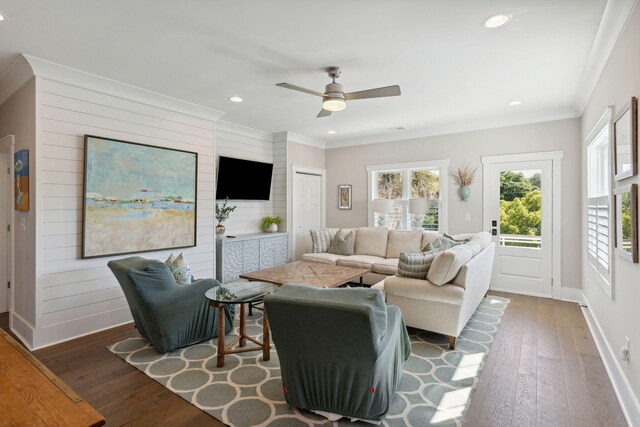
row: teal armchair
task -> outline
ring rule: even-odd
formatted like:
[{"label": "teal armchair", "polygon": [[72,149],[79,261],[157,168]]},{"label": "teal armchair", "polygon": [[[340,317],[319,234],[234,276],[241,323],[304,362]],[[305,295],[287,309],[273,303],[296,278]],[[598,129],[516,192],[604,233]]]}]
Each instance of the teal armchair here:
[{"label": "teal armchair", "polygon": [[[205,294],[206,290],[221,285],[216,279],[199,279],[187,286],[178,286],[169,269],[163,262],[137,257],[130,257],[109,262],[108,266],[114,274],[123,290],[139,333],[159,351],[163,353],[217,336],[218,326],[218,309],[209,306]],[[225,334],[233,330],[234,307],[226,307]]]},{"label": "teal armchair", "polygon": [[264,304],[271,328],[273,340],[280,360],[284,396],[288,403],[298,408],[314,411],[320,411],[365,420],[377,421],[382,419],[388,411],[403,373],[403,365],[411,353],[411,345],[400,310],[394,306],[386,306],[381,292],[374,289],[359,288],[347,289],[328,289],[299,285],[284,285],[276,293],[264,297]]}]

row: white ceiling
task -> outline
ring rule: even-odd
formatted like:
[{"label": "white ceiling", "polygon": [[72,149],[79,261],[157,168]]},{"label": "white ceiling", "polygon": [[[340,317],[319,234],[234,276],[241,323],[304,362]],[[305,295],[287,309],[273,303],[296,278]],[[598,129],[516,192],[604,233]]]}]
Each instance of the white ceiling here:
[{"label": "white ceiling", "polygon": [[[0,25],[0,76],[23,53],[225,112],[224,120],[270,132],[290,131],[326,141],[394,137],[426,130],[462,128],[470,124],[523,122],[577,116],[582,108],[579,97],[607,0],[453,0],[447,1],[423,0],[381,1],[377,0],[323,1],[279,0],[266,1],[164,0],[0,0],[0,12],[7,17]],[[322,68],[337,64],[344,70],[339,80],[348,92],[399,83],[403,92],[400,97],[349,102],[346,110],[321,119],[314,118],[321,108],[320,98],[276,87],[274,83],[287,82],[321,91],[329,80]],[[506,26],[491,31],[480,24],[486,17],[501,11],[514,16]],[[227,99],[236,94],[246,101],[236,105]],[[525,103],[511,108],[506,103],[518,99]],[[405,131],[389,130],[401,126]]]}]

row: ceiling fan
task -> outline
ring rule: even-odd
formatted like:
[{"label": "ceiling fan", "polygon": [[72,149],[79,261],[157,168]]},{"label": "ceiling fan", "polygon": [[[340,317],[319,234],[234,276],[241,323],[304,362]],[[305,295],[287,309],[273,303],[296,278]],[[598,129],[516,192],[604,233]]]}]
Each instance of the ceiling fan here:
[{"label": "ceiling fan", "polygon": [[333,82],[326,85],[324,93],[308,89],[287,83],[277,83],[276,86],[294,90],[321,97],[323,98],[323,108],[317,116],[319,118],[329,116],[333,112],[345,109],[347,100],[353,100],[383,97],[398,96],[401,94],[400,87],[396,85],[365,90],[356,92],[344,93],[342,84],[335,82],[341,73],[341,69],[336,66],[324,68]]}]

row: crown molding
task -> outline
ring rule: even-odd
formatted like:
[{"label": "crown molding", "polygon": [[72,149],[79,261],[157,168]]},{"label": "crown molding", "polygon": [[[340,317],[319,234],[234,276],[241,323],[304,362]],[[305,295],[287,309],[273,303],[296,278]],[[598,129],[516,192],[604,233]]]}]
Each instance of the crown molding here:
[{"label": "crown molding", "polygon": [[613,50],[623,32],[632,13],[637,3],[637,0],[608,0],[596,35],[574,99],[573,106],[578,113],[582,115]]},{"label": "crown molding", "polygon": [[241,125],[240,125],[227,121],[220,120],[216,122],[216,131],[221,131],[243,136],[249,138],[268,141],[272,141],[273,137],[272,133]]},{"label": "crown molding", "polygon": [[327,149],[327,143],[324,141],[293,132],[287,131],[287,141],[295,143],[310,146],[316,148],[323,149]]},{"label": "crown molding", "polygon": [[327,149],[332,149],[355,146],[391,142],[460,133],[539,123],[551,121],[570,119],[575,118],[580,116],[573,108],[569,107],[555,110],[549,110],[531,113],[525,113],[517,115],[513,115],[490,118],[482,118],[438,126],[406,131],[374,135],[363,137],[333,141],[327,144]]},{"label": "crown molding", "polygon": [[225,113],[220,111],[194,104],[190,102],[171,97],[106,78],[28,55],[23,53],[2,77],[0,81],[2,88],[0,92],[0,104],[33,76],[41,77],[50,80],[128,100],[205,120],[216,121]]}]

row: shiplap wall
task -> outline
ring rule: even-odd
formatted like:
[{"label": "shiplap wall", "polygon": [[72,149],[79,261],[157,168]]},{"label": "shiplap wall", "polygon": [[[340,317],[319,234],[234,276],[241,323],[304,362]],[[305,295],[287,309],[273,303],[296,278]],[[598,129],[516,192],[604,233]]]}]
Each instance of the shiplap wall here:
[{"label": "shiplap wall", "polygon": [[[40,111],[38,138],[38,184],[40,188],[42,212],[40,228],[41,242],[41,309],[38,328],[38,338],[34,338],[33,347],[39,347],[75,336],[113,326],[131,319],[129,309],[119,285],[106,265],[108,261],[122,256],[81,260],[81,247],[83,172],[83,135],[89,134],[162,147],[198,152],[197,247],[175,250],[184,254],[196,277],[213,277],[214,273],[214,122],[86,89],[43,78],[38,100]],[[171,251],[159,251],[140,255],[149,258],[165,259]]]},{"label": "shiplap wall", "polygon": [[[273,163],[274,159],[273,144],[273,134],[237,125],[228,122],[220,121],[216,123],[215,138],[215,153],[216,159],[220,156],[230,157],[269,163]],[[224,223],[226,230],[226,235],[234,235],[261,232],[261,221],[264,216],[273,216],[273,203],[274,197],[280,194],[280,190],[272,185],[270,201],[230,201],[228,204],[238,206]]]},{"label": "shiplap wall", "polygon": [[272,184],[273,188],[272,198],[273,204],[273,215],[281,217],[283,221],[279,227],[280,231],[288,231],[287,224],[287,168],[288,144],[286,139],[280,141],[276,136],[273,143],[273,155],[274,167]]}]

